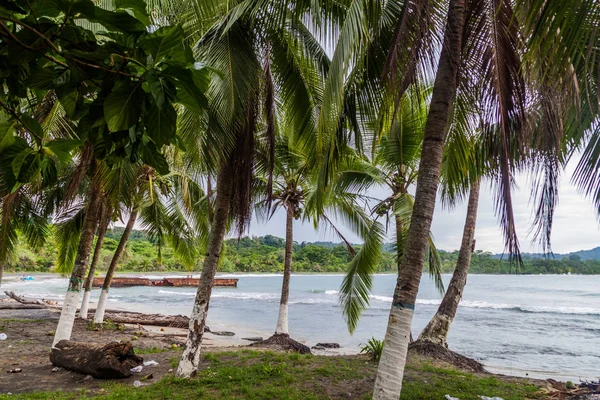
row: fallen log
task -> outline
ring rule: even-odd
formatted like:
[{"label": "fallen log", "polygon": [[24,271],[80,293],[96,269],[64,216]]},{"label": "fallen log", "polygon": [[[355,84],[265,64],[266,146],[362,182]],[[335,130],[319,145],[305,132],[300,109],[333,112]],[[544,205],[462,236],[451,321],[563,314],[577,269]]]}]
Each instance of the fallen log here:
[{"label": "fallen log", "polygon": [[53,365],[87,375],[102,379],[111,379],[126,378],[132,375],[131,369],[143,363],[143,358],[135,355],[133,345],[129,342],[124,343],[114,342],[106,344],[75,342],[74,341],[62,340],[55,345],[51,350],[50,359]]},{"label": "fallen log", "polygon": [[59,308],[58,304],[54,304],[47,300],[32,299],[30,300],[13,292],[5,291],[3,292],[10,298],[22,304],[27,305],[36,305],[41,306],[47,308]]},{"label": "fallen log", "polygon": [[[157,314],[145,314],[137,312],[128,312],[110,309],[106,311],[104,319],[116,323],[136,324],[180,328],[189,328],[189,317],[180,315],[173,316]],[[7,296],[21,304],[22,306],[15,305],[5,307],[8,303],[2,303],[0,309],[44,308],[61,309],[61,305],[50,304],[44,300],[30,300],[13,292],[4,291]],[[96,309],[89,309],[90,314],[94,313]]]},{"label": "fallen log", "polygon": [[136,324],[145,325],[169,327],[180,328],[189,328],[189,317],[183,316],[182,315],[170,316],[158,314],[142,314],[126,312],[106,312],[104,318],[104,319],[116,323]]}]

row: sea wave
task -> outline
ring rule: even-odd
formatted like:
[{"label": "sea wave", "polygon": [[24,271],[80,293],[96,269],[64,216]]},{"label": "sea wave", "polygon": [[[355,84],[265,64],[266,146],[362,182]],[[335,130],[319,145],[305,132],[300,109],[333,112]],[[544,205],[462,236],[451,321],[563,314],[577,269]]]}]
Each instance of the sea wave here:
[{"label": "sea wave", "polygon": [[[275,293],[251,292],[237,292],[216,291],[211,294],[211,298],[228,298],[244,300],[266,300],[279,299],[279,294]],[[158,293],[160,294],[186,296],[194,296],[197,294],[194,292],[185,292],[166,290],[159,290]]]},{"label": "sea wave", "polygon": [[[479,309],[484,309],[503,310],[524,313],[540,313],[578,315],[600,315],[600,309],[596,308],[582,307],[564,307],[558,306],[554,307],[550,306],[531,306],[510,304],[498,303],[493,303],[482,301],[476,301],[464,300],[458,305],[461,307]],[[441,301],[440,299],[417,299],[417,304],[422,305],[427,305],[436,306],[440,305]],[[370,298],[377,301],[391,303],[393,299],[392,297],[376,295],[370,295]]]}]

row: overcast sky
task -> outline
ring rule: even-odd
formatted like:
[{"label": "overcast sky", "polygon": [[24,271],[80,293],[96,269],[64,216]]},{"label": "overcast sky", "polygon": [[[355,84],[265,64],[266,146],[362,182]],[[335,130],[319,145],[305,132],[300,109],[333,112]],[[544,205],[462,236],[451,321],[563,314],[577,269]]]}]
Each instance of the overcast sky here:
[{"label": "overcast sky", "polygon": [[[571,163],[561,177],[559,194],[560,198],[558,208],[555,215],[552,237],[552,250],[556,253],[565,253],[600,246],[600,232],[596,213],[590,200],[581,196],[570,182],[570,177],[576,163]],[[476,243],[477,249],[503,253],[504,244],[494,212],[492,191],[489,182],[482,183],[476,232]],[[438,248],[448,251],[458,249],[460,245],[466,210],[466,203],[451,211],[443,209],[438,202],[434,217],[432,229]],[[540,252],[539,245],[531,243],[531,238],[527,236],[532,220],[532,206],[528,200],[531,186],[526,176],[517,176],[518,189],[513,192],[513,198],[518,234],[523,252]],[[268,234],[285,237],[285,213],[279,212],[267,223],[262,223],[254,218],[250,227],[250,235],[262,236]],[[315,231],[311,225],[297,222],[294,229],[294,239],[298,242],[306,241],[311,242],[322,240],[340,242],[331,232]],[[359,242],[358,238],[342,228],[341,230],[354,242]],[[385,191],[374,191],[374,195],[380,197],[385,195]]]}]

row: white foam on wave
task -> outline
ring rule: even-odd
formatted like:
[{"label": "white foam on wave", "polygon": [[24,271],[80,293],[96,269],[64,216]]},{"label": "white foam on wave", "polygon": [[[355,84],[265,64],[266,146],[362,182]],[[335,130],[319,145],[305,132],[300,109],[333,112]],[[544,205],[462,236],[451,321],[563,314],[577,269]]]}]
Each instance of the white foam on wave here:
[{"label": "white foam on wave", "polygon": [[[212,293],[210,298],[228,298],[244,300],[265,300],[278,299],[280,295],[275,293],[249,292],[228,292],[219,290]],[[165,290],[159,290],[158,293],[161,294],[173,295],[188,296],[194,296],[197,294],[194,292],[184,292]]]},{"label": "white foam on wave", "polygon": [[[493,303],[482,301],[463,300],[459,305],[461,307],[481,309],[505,310],[526,313],[546,313],[563,314],[586,315],[600,315],[600,309],[596,308],[582,307],[564,307],[558,306],[554,307],[548,306],[529,306],[500,303]],[[438,306],[442,301],[439,299],[417,299],[417,304],[424,305]],[[376,295],[370,295],[370,299],[374,300],[389,303],[393,301],[392,297]]]},{"label": "white foam on wave", "polygon": [[393,298],[388,296],[373,295],[369,295],[370,299],[378,301],[391,303],[393,300]]},{"label": "white foam on wave", "polygon": [[289,304],[336,304],[339,302],[335,299],[327,298],[305,298],[298,300],[290,301]]}]

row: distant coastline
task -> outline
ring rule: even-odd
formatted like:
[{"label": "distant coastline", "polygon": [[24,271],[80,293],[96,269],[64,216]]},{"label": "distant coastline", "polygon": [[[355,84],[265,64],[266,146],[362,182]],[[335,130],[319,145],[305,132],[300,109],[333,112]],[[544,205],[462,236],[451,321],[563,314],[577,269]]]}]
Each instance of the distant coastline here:
[{"label": "distant coastline", "polygon": [[[555,254],[551,257],[544,257],[540,254],[522,253],[522,264],[509,261],[508,257],[480,250],[473,252],[470,270],[470,274],[526,274],[530,275],[549,274],[566,275],[570,274],[587,275],[600,275],[600,247],[589,250],[584,250],[567,254]],[[223,273],[278,273],[283,271],[285,240],[278,237],[269,235],[261,237],[247,237],[226,240],[222,252],[223,256],[218,270]],[[201,258],[196,265],[186,266],[180,262],[168,246],[162,246],[160,258],[157,248],[150,238],[141,231],[133,231],[119,267],[119,272],[136,274],[157,273],[182,273],[200,270]],[[294,273],[345,273],[350,257],[346,246],[340,243],[328,242],[294,243],[293,269]],[[56,245],[50,240],[43,248],[34,250],[23,244],[18,244],[17,257],[5,266],[5,273],[53,273],[56,254]],[[102,247],[98,268],[101,275],[107,268],[124,229],[118,227],[108,231]],[[397,268],[393,244],[384,244],[379,262],[376,269],[376,273],[395,273]],[[449,251],[439,250],[441,261],[442,273],[451,273],[456,265],[458,251]],[[354,249],[359,249],[360,245],[356,244]]]}]

